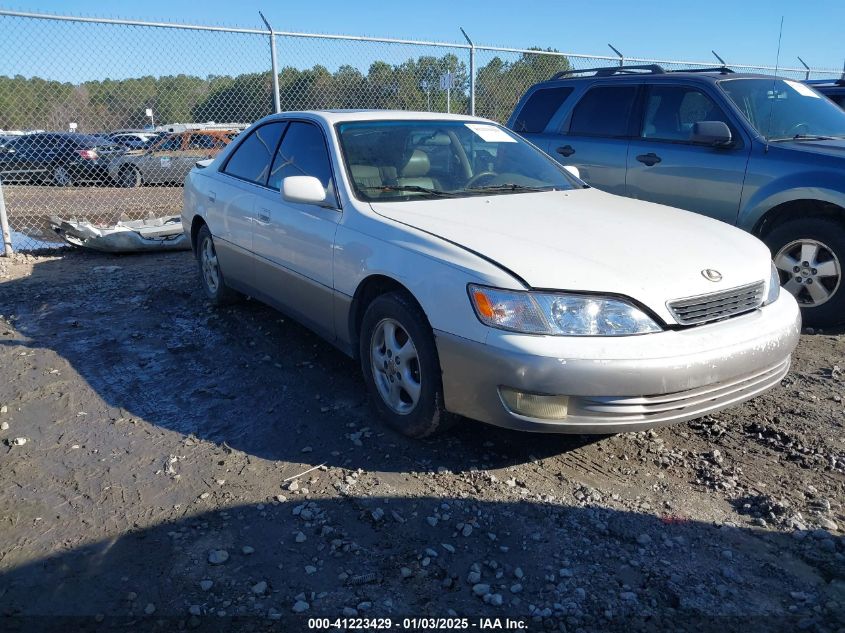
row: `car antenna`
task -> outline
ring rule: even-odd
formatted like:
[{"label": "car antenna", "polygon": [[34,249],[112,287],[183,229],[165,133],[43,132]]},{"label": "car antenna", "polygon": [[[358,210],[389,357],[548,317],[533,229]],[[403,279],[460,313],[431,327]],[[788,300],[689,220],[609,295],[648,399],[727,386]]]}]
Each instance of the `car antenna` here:
[{"label": "car antenna", "polygon": [[772,101],[770,104],[770,109],[768,122],[766,130],[765,141],[765,152],[768,153],[769,149],[769,141],[773,116],[774,102],[777,97],[776,90],[777,75],[779,71],[779,58],[781,49],[782,35],[784,18],[782,15],[780,26],[776,59],[775,74],[773,78]]}]

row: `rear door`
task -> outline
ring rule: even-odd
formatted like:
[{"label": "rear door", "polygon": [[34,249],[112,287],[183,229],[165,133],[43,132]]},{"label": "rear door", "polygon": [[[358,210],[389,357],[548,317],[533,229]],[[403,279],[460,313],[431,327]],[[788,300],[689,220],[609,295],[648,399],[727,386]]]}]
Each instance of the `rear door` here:
[{"label": "rear door", "polygon": [[[701,85],[656,83],[645,86],[641,123],[628,153],[627,196],[659,203],[701,213],[732,224],[736,222],[751,143],[743,137],[739,127],[705,91]],[[727,147],[697,144],[689,141],[693,126],[698,121],[723,121],[732,131],[733,143]]]},{"label": "rear door", "polygon": [[565,101],[575,89],[570,86],[550,86],[538,88],[528,95],[524,102],[520,104],[514,118],[510,123],[511,129],[524,137],[545,151],[549,150],[550,140],[544,133]]},{"label": "rear door", "polygon": [[[334,335],[333,292],[333,257],[334,239],[341,216],[336,194],[334,173],[324,133],[318,124],[307,121],[297,120],[290,123],[275,156],[266,188],[257,193],[253,242],[256,255],[256,283],[270,301],[331,339]],[[312,176],[318,179],[326,191],[326,203],[319,205],[285,201],[280,193],[283,179],[289,176]]]},{"label": "rear door", "polygon": [[228,276],[239,288],[254,292],[257,288],[255,257],[253,242],[253,230],[256,220],[255,210],[257,194],[265,188],[275,150],[287,123],[276,121],[258,127],[233,151],[211,183],[206,193],[212,206],[215,221],[210,223],[215,238],[220,238],[217,250],[224,276]]},{"label": "rear door", "polygon": [[142,155],[138,156],[134,161],[141,171],[144,183],[162,183],[171,182],[179,179],[173,176],[173,164],[183,153],[184,133],[176,133],[163,139]]},{"label": "rear door", "polygon": [[561,130],[556,134],[551,135],[547,152],[562,164],[578,166],[581,178],[593,186],[612,193],[624,195],[628,148],[633,128],[633,115],[640,87],[638,83],[627,82],[608,85],[597,84],[590,87],[581,97],[563,123]]}]

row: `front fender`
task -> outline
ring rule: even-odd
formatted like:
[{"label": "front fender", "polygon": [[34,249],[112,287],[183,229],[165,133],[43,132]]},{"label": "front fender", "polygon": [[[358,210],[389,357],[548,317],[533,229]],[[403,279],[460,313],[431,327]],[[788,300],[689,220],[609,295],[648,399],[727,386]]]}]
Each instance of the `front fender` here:
[{"label": "front fender", "polygon": [[737,222],[737,226],[751,233],[760,221],[770,210],[783,204],[800,200],[812,200],[829,203],[845,208],[845,177],[842,172],[829,170],[801,170],[757,185],[753,182],[746,181],[744,194],[749,193],[742,206]]}]

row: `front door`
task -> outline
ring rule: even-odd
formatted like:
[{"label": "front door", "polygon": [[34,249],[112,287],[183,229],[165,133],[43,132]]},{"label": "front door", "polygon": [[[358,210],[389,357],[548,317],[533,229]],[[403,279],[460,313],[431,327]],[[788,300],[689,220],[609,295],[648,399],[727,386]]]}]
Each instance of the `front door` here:
[{"label": "front door", "polygon": [[[647,87],[642,121],[637,138],[632,139],[628,154],[627,193],[630,197],[664,204],[703,214],[732,224],[736,222],[750,149],[750,144],[721,108],[698,86],[652,84]],[[733,140],[731,146],[717,147],[690,142],[693,125],[700,121],[723,121],[731,129]]]},{"label": "front door", "polygon": [[[256,194],[253,246],[256,256],[256,283],[265,296],[284,310],[330,338],[334,338],[333,295],[333,252],[335,235],[340,217],[331,162],[322,130],[316,124],[304,121],[292,121],[287,129],[274,159],[266,188]],[[326,202],[322,205],[285,202],[281,193],[283,179],[289,176],[316,176],[326,190]]]}]

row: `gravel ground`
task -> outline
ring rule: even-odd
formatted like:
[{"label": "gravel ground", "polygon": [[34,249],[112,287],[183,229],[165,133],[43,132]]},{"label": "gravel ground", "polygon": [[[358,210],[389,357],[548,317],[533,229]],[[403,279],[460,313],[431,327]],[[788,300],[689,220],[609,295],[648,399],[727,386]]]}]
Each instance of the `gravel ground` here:
[{"label": "gravel ground", "polygon": [[[396,630],[410,617],[469,618],[467,627],[488,631],[482,617],[533,630],[590,631],[845,631],[845,550],[844,335],[819,332],[804,334],[791,372],[780,387],[749,403],[700,420],[656,431],[607,437],[547,436],[514,433],[463,420],[448,435],[425,441],[408,440],[384,428],[369,409],[357,365],[291,320],[251,300],[220,310],[203,303],[189,253],[121,257],[68,252],[58,256],[0,258],[0,630],[308,630],[308,617],[348,618],[341,624],[354,629],[358,618],[391,618]],[[447,630],[449,622],[435,622],[427,629]]]}]

